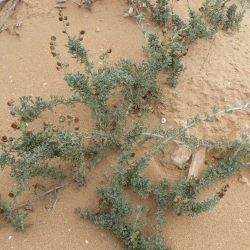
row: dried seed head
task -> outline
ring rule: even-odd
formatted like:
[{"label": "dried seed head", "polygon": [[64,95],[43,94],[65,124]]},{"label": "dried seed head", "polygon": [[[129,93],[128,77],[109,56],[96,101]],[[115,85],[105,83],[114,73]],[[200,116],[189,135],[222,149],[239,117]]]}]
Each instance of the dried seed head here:
[{"label": "dried seed head", "polygon": [[133,151],[130,155],[130,157],[134,157],[135,155],[135,153]]},{"label": "dried seed head", "polygon": [[63,21],[63,17],[61,15],[58,19],[59,21]]},{"label": "dried seed head", "polygon": [[75,127],[75,130],[78,131],[79,129],[79,127]]},{"label": "dried seed head", "polygon": [[62,66],[61,62],[58,61],[57,64],[60,68]]},{"label": "dried seed head", "polygon": [[66,30],[63,30],[62,33],[66,33]]},{"label": "dried seed head", "polygon": [[9,113],[13,116],[15,116],[16,115],[14,111],[12,111]]},{"label": "dried seed head", "polygon": [[26,118],[25,117],[21,117],[21,119],[19,119],[23,122],[26,122]]},{"label": "dried seed head", "polygon": [[224,193],[220,193],[219,196],[219,198],[223,198],[224,197]]},{"label": "dried seed head", "polygon": [[78,40],[81,41],[84,39],[81,37],[80,36]]},{"label": "dried seed head", "polygon": [[68,17],[66,16],[64,16],[64,20],[68,20]]},{"label": "dried seed head", "polygon": [[110,47],[107,51],[107,53],[112,53],[112,49]]},{"label": "dried seed head", "polygon": [[7,195],[11,198],[15,197],[14,196],[14,193],[11,192]]},{"label": "dried seed head", "polygon": [[84,35],[85,34],[85,30],[81,30],[80,33],[80,35]]},{"label": "dried seed head", "polygon": [[15,129],[19,129],[19,127],[16,122],[13,122],[11,125],[12,128]]},{"label": "dried seed head", "polygon": [[77,117],[75,117],[74,122],[77,123],[79,122],[79,118]]},{"label": "dried seed head", "polygon": [[68,22],[66,22],[65,25],[68,26],[71,24]]},{"label": "dried seed head", "polygon": [[4,142],[7,142],[8,139],[7,136],[2,136],[1,140]]},{"label": "dried seed head", "polygon": [[54,41],[56,41],[56,37],[55,36],[51,36],[51,40]]},{"label": "dried seed head", "polygon": [[52,51],[51,53],[53,57],[56,57],[57,53],[56,55],[56,52]]},{"label": "dried seed head", "polygon": [[12,106],[14,102],[13,100],[9,100],[7,103],[8,106]]}]

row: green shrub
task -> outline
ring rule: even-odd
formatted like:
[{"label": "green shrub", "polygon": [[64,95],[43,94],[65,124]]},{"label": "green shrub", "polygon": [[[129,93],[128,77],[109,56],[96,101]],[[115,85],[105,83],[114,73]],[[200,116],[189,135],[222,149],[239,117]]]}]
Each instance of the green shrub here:
[{"label": "green shrub", "polygon": [[[249,133],[244,134],[241,139],[230,142],[202,140],[188,134],[189,130],[202,122],[213,122],[218,115],[249,108],[249,101],[241,105],[223,110],[214,107],[213,112],[202,117],[197,115],[183,127],[165,129],[161,127],[151,132],[147,131],[141,121],[137,120],[132,128],[128,128],[131,112],[145,111],[158,99],[160,92],[157,80],[161,70],[167,71],[172,86],[177,85],[177,77],[184,68],[180,58],[187,53],[189,44],[199,38],[211,37],[217,29],[216,25],[225,29],[236,27],[240,20],[234,4],[226,9],[227,22],[212,23],[217,19],[221,21],[224,16],[217,9],[226,7],[221,5],[203,5],[204,13],[210,8],[214,11],[218,11],[218,18],[214,14],[203,14],[189,10],[190,20],[187,24],[171,11],[171,19],[168,15],[168,1],[157,1],[155,8],[147,0],[147,5],[153,13],[154,20],[161,24],[171,21],[173,30],[170,37],[164,30],[162,43],[156,34],[145,32],[149,45],[145,49],[149,57],[148,59],[137,63],[123,59],[112,66],[105,64],[97,69],[88,56],[88,51],[82,43],[85,32],[81,31],[78,37],[71,36],[68,31],[68,18],[59,11],[59,20],[63,22],[63,31],[68,37],[67,45],[69,52],[84,68],[82,72],[66,73],[64,79],[72,91],[72,97],[53,96],[47,101],[40,97],[21,97],[19,106],[9,102],[11,113],[17,120],[11,124],[12,129],[19,130],[20,134],[17,138],[2,136],[0,146],[0,165],[2,169],[8,168],[17,185],[16,190],[10,192],[11,203],[0,198],[0,215],[19,230],[25,230],[29,224],[24,223],[28,213],[21,212],[27,205],[17,204],[16,197],[22,193],[33,178],[38,177],[58,179],[60,183],[66,178],[70,183],[73,179],[82,185],[87,183],[89,171],[105,156],[108,150],[113,149],[118,159],[115,164],[114,173],[106,186],[98,188],[99,204],[97,210],[75,210],[82,218],[91,220],[97,225],[109,230],[129,249],[142,249],[156,250],[167,249],[161,227],[165,220],[165,213],[171,209],[175,210],[178,215],[184,214],[193,215],[206,211],[216,205],[228,190],[229,185],[224,185],[209,198],[203,201],[199,201],[199,194],[207,187],[220,178],[224,178],[239,171],[244,167],[249,167],[250,148],[249,141]],[[184,145],[195,151],[201,146],[224,155],[222,159],[212,164],[198,176],[190,178],[182,178],[173,183],[165,178],[156,183],[143,173],[151,165],[151,159],[172,142]],[[31,129],[30,123],[38,119],[45,110],[53,111],[57,105],[71,105],[77,103],[83,104],[89,107],[94,123],[93,129],[80,131],[77,125],[79,118],[68,115],[58,117],[58,123],[45,122],[41,129]],[[56,50],[56,37],[52,35],[50,43],[51,54],[57,59],[57,69],[62,70],[70,66],[62,61],[60,55]],[[54,163],[53,158],[69,163],[74,175],[69,174],[68,168],[63,169]],[[144,150],[142,157],[136,152],[145,143],[150,144],[150,150]],[[100,58],[106,62],[112,50],[108,49]],[[65,185],[61,184],[57,188],[45,191],[41,196],[37,196],[33,201]],[[131,202],[130,194],[140,197],[138,204]],[[112,95],[120,96],[118,103],[113,104]],[[149,213],[153,213],[154,223],[147,218]],[[147,200],[147,206],[142,205],[142,200]],[[206,20],[211,20],[208,26]]]}]

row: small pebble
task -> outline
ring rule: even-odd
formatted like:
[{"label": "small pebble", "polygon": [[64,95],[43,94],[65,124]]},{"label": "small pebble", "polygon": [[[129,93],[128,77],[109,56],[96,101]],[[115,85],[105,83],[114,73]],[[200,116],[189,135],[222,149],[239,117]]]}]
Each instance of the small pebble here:
[{"label": "small pebble", "polygon": [[100,32],[100,28],[98,28],[94,31],[99,32]]},{"label": "small pebble", "polygon": [[133,11],[134,11],[133,8],[134,7],[130,7],[128,10],[128,14],[131,15],[132,15]]},{"label": "small pebble", "polygon": [[167,121],[165,117],[162,117],[161,120],[161,124],[165,124],[166,122]]},{"label": "small pebble", "polygon": [[8,240],[11,240],[12,238],[12,236],[10,236],[9,235]]},{"label": "small pebble", "polygon": [[241,175],[240,175],[238,179],[239,182],[243,184],[248,184],[246,185],[250,186],[250,184],[249,180],[245,177]]},{"label": "small pebble", "polygon": [[89,244],[89,241],[87,240],[84,241],[86,242],[84,243]]},{"label": "small pebble", "polygon": [[49,83],[45,82],[44,81],[43,86],[45,86]]}]

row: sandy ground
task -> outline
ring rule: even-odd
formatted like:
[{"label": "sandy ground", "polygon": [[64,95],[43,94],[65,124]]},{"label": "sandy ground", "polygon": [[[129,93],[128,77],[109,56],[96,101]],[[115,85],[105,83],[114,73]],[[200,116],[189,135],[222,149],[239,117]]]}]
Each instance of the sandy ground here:
[{"label": "sandy ground", "polygon": [[[215,39],[209,41],[200,40],[192,45],[184,61],[187,69],[180,78],[178,87],[172,90],[164,84],[164,78],[161,79],[163,105],[158,109],[164,112],[167,119],[167,127],[178,125],[198,112],[202,113],[209,110],[215,105],[223,107],[244,101],[250,94],[249,78],[250,74],[250,49],[249,45],[250,29],[250,14],[247,13],[239,33],[229,34],[220,32]],[[20,36],[12,35],[6,32],[0,34],[0,115],[0,134],[14,134],[10,127],[11,119],[6,102],[11,98],[17,100],[19,96],[28,95],[48,97],[52,94],[60,95],[66,95],[70,92],[63,80],[63,73],[55,70],[55,61],[50,55],[48,43],[51,35],[56,35],[60,41],[65,42],[65,38],[61,32],[61,25],[57,19],[57,12],[54,6],[54,1],[23,0],[18,7],[17,12],[9,23],[13,24],[21,21],[22,25],[19,29]],[[109,163],[104,161],[94,172],[92,178],[86,188],[80,189],[70,186],[59,192],[59,199],[55,210],[49,212],[45,208],[46,200],[41,200],[34,205],[35,212],[30,214],[29,220],[34,225],[24,233],[17,233],[10,226],[0,225],[0,248],[4,250],[11,249],[86,249],[94,250],[113,249],[124,249],[122,245],[109,233],[98,228],[90,222],[81,220],[73,213],[74,208],[79,207],[83,208],[95,207],[96,203],[95,189],[98,185]],[[208,212],[192,218],[183,216],[178,217],[170,213],[167,217],[168,222],[164,230],[167,243],[173,249],[199,249],[203,250],[226,249],[250,249],[250,187],[238,182],[237,175],[215,184],[210,190],[218,188],[223,183],[229,183],[231,187],[218,206]],[[113,51],[110,61],[114,62],[123,57],[138,60],[143,59],[143,52],[142,47],[144,40],[139,28],[133,19],[126,19],[122,16],[126,7],[126,1],[109,0],[97,1],[92,11],[78,8],[73,4],[68,4],[65,13],[70,19],[72,33],[77,33],[82,29],[86,30],[85,43],[90,50],[90,57],[98,63],[98,56],[110,46]],[[249,129],[249,112],[239,112],[228,117],[220,119],[213,126],[204,125],[199,127],[195,133],[200,136],[213,139],[219,136],[229,139],[238,138],[243,131]],[[178,175],[176,170],[165,168],[156,161],[151,165],[160,177]],[[6,172],[1,172],[0,193],[8,193],[8,187],[14,185]],[[83,120],[83,126],[87,128],[90,124],[88,111],[84,109],[80,111],[77,107],[72,112],[80,115]],[[156,114],[152,114],[153,127],[160,122],[160,117]],[[176,6],[181,11],[183,2],[179,1]],[[200,5],[200,1],[195,1],[194,7]],[[250,174],[245,171],[244,176],[250,178]],[[64,56],[66,50],[61,47]],[[47,119],[46,114],[42,119]]]}]

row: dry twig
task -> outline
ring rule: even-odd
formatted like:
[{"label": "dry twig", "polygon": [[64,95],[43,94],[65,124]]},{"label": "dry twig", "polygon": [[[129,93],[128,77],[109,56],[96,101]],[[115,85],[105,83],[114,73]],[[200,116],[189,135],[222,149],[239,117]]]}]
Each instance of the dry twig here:
[{"label": "dry twig", "polygon": [[15,209],[18,209],[28,207],[33,203],[42,198],[43,197],[44,197],[53,192],[55,192],[60,189],[65,187],[67,184],[68,183],[63,183],[65,184],[62,184],[58,186],[56,186],[38,195],[24,203],[16,206]]}]

